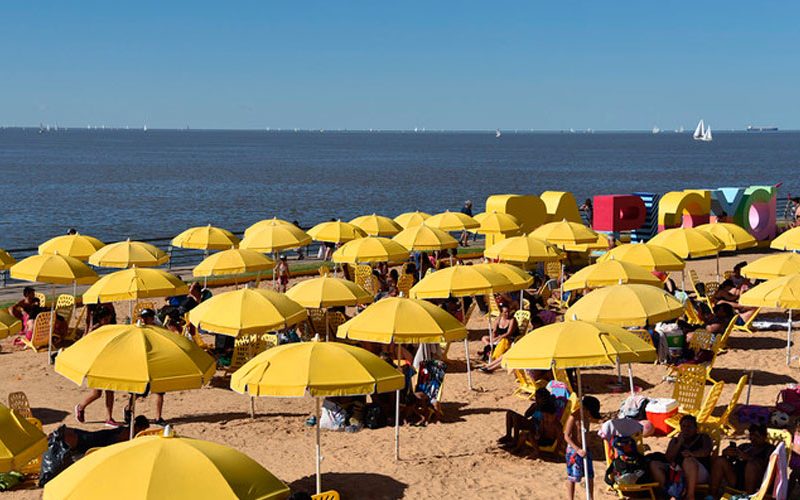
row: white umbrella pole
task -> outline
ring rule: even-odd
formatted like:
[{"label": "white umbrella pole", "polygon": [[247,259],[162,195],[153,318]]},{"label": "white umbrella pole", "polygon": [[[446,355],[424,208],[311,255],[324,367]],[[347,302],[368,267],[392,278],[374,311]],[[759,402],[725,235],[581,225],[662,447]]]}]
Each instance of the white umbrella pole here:
[{"label": "white umbrella pole", "polygon": [[684,293],[685,295],[685,268],[681,270],[681,286],[682,290]]},{"label": "white umbrella pole", "polygon": [[54,326],[55,304],[55,285],[51,284],[52,295],[51,306],[50,323],[49,327],[48,350],[48,363],[51,364],[53,363],[52,358],[52,341]]},{"label": "white umbrella pole", "polygon": [[[582,391],[581,372],[580,368],[576,368],[578,391],[578,402],[580,405],[580,415],[581,437],[581,442],[582,448],[586,453],[588,449],[586,442],[586,432],[584,414],[582,399]],[[583,458],[583,465],[586,494],[586,500],[592,500],[592,493],[589,486],[588,467],[588,453]]]},{"label": "white umbrella pole", "polygon": [[395,460],[399,461],[400,457],[399,431],[400,411],[400,390],[397,390],[396,392],[395,411],[396,409],[395,422]]},{"label": "white umbrella pole", "polygon": [[622,380],[621,365],[618,355],[616,359],[616,364],[618,379],[618,384],[621,388],[622,384]]},{"label": "white umbrella pole", "polygon": [[792,309],[789,309],[788,321],[787,340],[786,357],[786,361],[787,367],[790,363],[791,355],[792,329]]},{"label": "white umbrella pole", "polygon": [[326,310],[325,313],[325,338],[326,342],[329,341],[329,317],[328,310]]},{"label": "white umbrella pole", "polygon": [[[470,359],[468,337],[468,332],[464,339],[465,351],[466,367],[467,375],[468,387],[470,391],[473,389],[471,373]],[[464,318],[465,326],[466,328],[466,314],[464,304],[463,297],[459,299],[461,307],[462,313],[462,317]]]},{"label": "white umbrella pole", "polygon": [[131,414],[129,425],[129,439],[131,440],[135,438],[134,431],[134,427],[135,429],[134,423],[136,415],[135,412],[136,397],[135,394],[131,393],[130,398],[130,403],[129,403]]},{"label": "white umbrella pole", "polygon": [[316,402],[316,492],[318,495],[321,491],[321,456],[320,433],[320,407],[321,403],[319,397],[315,398]]},{"label": "white umbrella pole", "polygon": [[628,372],[630,387],[631,396],[635,396],[635,389],[632,371],[632,368],[631,363],[628,363]]}]

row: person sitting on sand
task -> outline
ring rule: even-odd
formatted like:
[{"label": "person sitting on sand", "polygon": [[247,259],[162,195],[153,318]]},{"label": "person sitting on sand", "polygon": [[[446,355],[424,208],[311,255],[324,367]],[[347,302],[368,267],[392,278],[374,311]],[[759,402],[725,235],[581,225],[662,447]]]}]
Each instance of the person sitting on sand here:
[{"label": "person sitting on sand", "polygon": [[9,313],[19,320],[20,320],[23,326],[23,330],[20,334],[25,336],[30,340],[33,330],[33,323],[36,317],[42,310],[39,298],[35,294],[35,289],[27,285],[23,290],[23,298],[9,308]]},{"label": "person sitting on sand", "polygon": [[760,486],[769,461],[770,456],[775,447],[767,441],[767,427],[763,425],[751,424],[748,429],[750,442],[737,447],[735,443],[731,442],[729,447],[723,450],[719,456],[714,458],[712,462],[710,485],[710,495],[706,498],[717,498],[723,481],[729,486],[744,491],[749,494],[755,493]]},{"label": "person sitting on sand", "polygon": [[707,483],[710,477],[711,457],[713,446],[713,441],[707,434],[698,432],[697,418],[691,415],[684,415],[680,420],[680,433],[671,439],[664,455],[666,461],[650,460],[650,473],[663,490],[668,486],[670,464],[679,465],[685,473],[686,493],[685,498],[695,498],[695,494],[697,485]]},{"label": "person sitting on sand", "polygon": [[550,446],[558,439],[561,432],[560,424],[558,420],[558,410],[553,397],[546,388],[539,388],[534,395],[534,401],[522,415],[509,409],[506,413],[506,434],[497,440],[501,446],[514,446],[511,452],[521,452],[525,447],[527,434],[531,436],[533,445],[530,455],[534,459],[538,454],[538,446]]}]

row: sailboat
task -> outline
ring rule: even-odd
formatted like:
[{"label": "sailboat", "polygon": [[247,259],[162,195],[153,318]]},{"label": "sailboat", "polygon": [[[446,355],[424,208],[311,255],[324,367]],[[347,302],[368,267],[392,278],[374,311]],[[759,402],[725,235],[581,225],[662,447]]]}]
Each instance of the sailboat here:
[{"label": "sailboat", "polygon": [[501,133],[499,129],[496,129],[496,138],[500,138],[502,134]]},{"label": "sailboat", "polygon": [[703,120],[701,119],[698,124],[693,134],[693,139],[697,141],[710,142],[713,140],[710,126],[706,127]]},{"label": "sailboat", "polygon": [[660,128],[656,126],[654,126],[652,130],[652,134],[657,134],[661,132]]}]

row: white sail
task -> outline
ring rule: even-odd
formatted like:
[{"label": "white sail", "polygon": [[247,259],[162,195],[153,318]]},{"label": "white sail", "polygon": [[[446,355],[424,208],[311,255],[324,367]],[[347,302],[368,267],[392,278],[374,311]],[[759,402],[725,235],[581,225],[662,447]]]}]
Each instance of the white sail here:
[{"label": "white sail", "polygon": [[500,138],[501,137],[501,133],[499,129],[496,129],[496,138]]},{"label": "white sail", "polygon": [[703,135],[702,140],[706,142],[711,142],[713,139],[711,130],[711,126],[707,127]]},{"label": "white sail", "polygon": [[703,120],[701,119],[698,124],[693,134],[693,138],[696,140],[701,140],[703,137],[705,133],[705,128]]},{"label": "white sail", "polygon": [[652,130],[652,134],[657,134],[661,132],[660,128],[656,126],[654,126]]}]

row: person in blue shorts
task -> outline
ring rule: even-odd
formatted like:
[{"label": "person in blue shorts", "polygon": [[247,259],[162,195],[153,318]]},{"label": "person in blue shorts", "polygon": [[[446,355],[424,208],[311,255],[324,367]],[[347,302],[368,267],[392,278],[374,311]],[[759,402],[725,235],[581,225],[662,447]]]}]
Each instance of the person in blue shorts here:
[{"label": "person in blue shorts", "polygon": [[[587,446],[581,446],[581,428],[580,424],[581,410],[578,406],[569,417],[564,428],[564,438],[567,444],[565,456],[567,472],[567,496],[570,500],[574,498],[575,484],[583,481],[584,477],[588,478],[589,489],[593,492],[594,482],[593,484],[594,473],[592,459]],[[588,434],[591,420],[601,420],[600,409],[600,403],[598,399],[592,396],[584,396],[581,401],[583,409],[583,424]],[[586,467],[583,461],[586,457]]]}]

